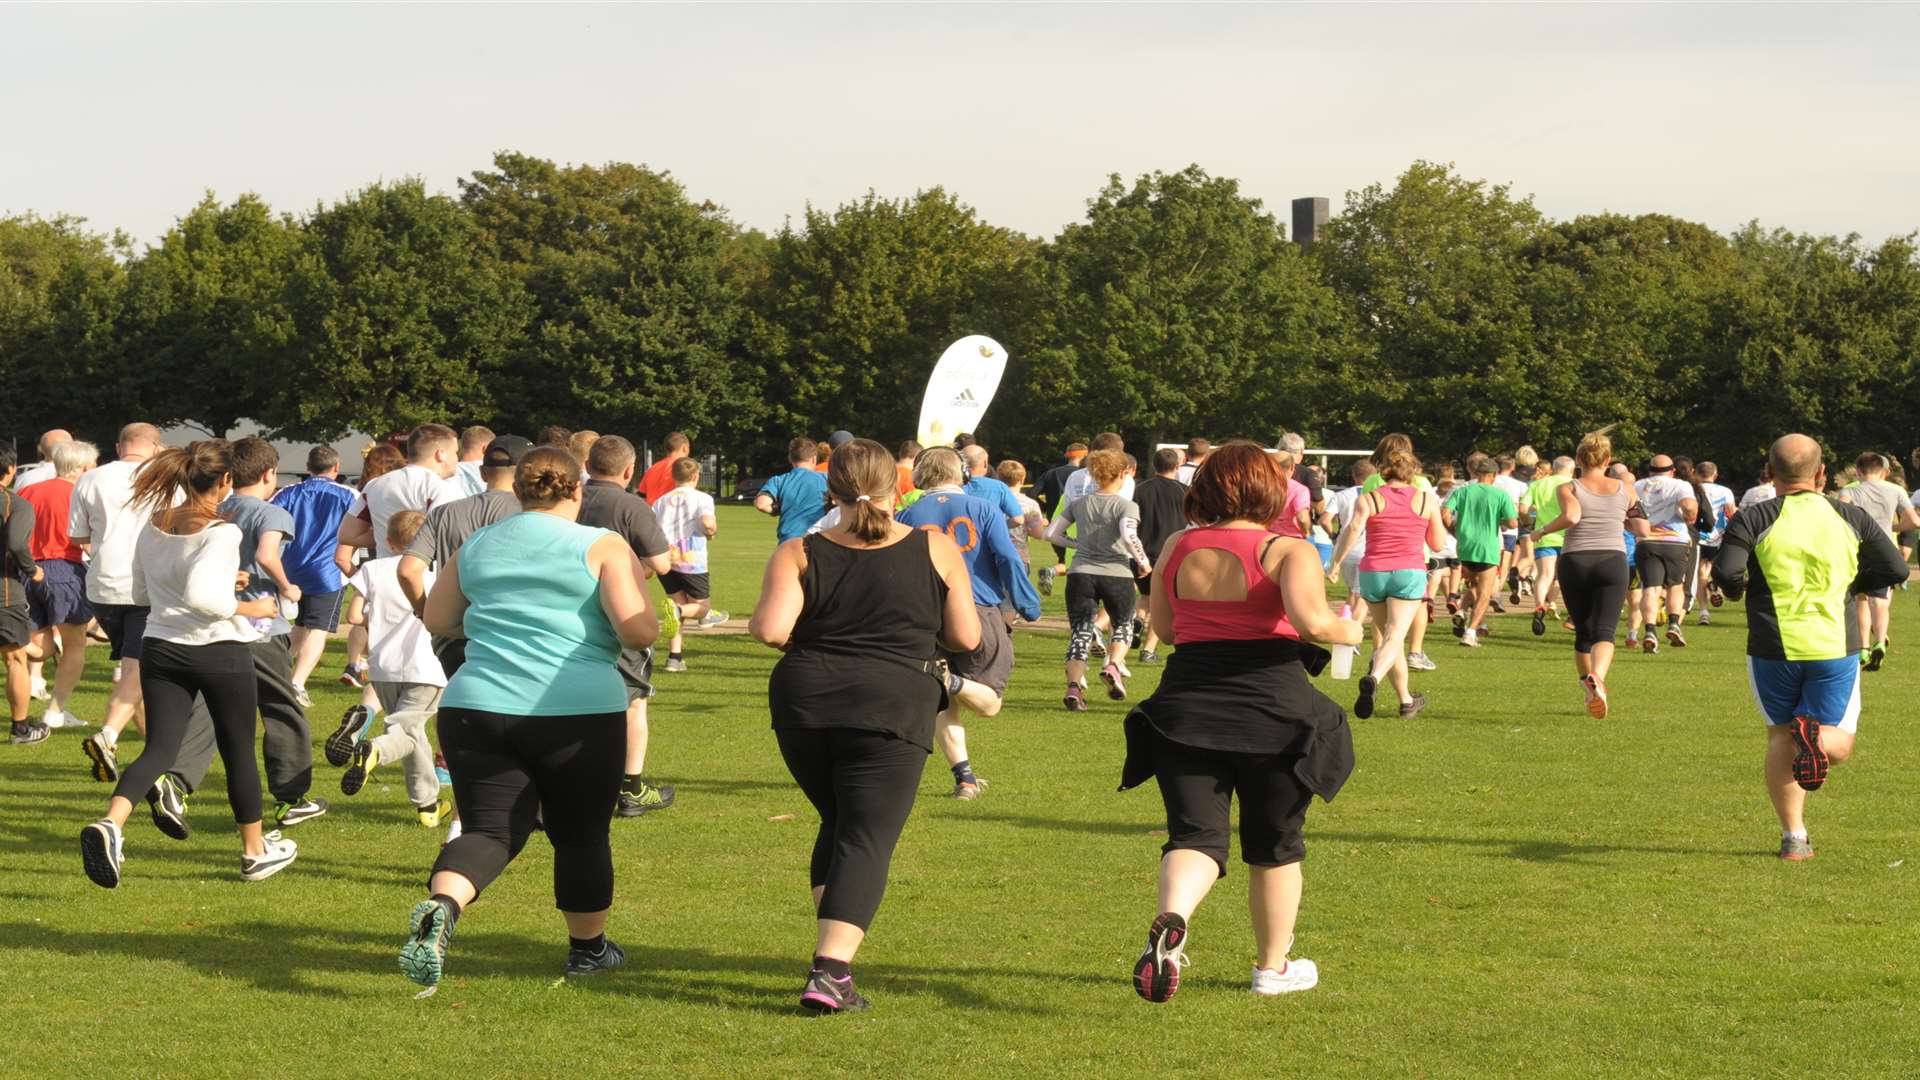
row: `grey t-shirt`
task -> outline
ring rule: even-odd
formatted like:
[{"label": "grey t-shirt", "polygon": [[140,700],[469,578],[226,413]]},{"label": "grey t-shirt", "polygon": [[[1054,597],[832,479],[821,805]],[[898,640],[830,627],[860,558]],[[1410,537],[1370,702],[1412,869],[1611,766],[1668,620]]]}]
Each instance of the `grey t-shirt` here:
[{"label": "grey t-shirt", "polygon": [[1893,524],[1908,504],[1908,497],[1905,490],[1886,480],[1864,480],[1839,492],[1843,499],[1865,510],[1890,537],[1894,535]]},{"label": "grey t-shirt", "polygon": [[295,524],[291,513],[279,506],[250,495],[233,495],[221,504],[219,511],[242,531],[239,549],[241,569],[250,575],[248,586],[240,595],[243,600],[278,596],[278,587],[259,565],[257,555],[260,538],[266,532],[282,533],[281,549],[283,554],[295,534]]},{"label": "grey t-shirt", "polygon": [[437,570],[444,567],[472,533],[483,527],[506,519],[520,512],[520,502],[512,492],[490,491],[437,506],[428,513],[427,520],[403,554],[414,556],[428,562],[430,567]]},{"label": "grey t-shirt", "polygon": [[1117,494],[1105,494],[1095,491],[1067,504],[1063,512],[1065,520],[1076,527],[1077,552],[1069,572],[1131,578],[1135,576],[1133,558],[1122,530],[1122,521],[1131,520],[1137,528],[1141,512],[1134,502]]}]

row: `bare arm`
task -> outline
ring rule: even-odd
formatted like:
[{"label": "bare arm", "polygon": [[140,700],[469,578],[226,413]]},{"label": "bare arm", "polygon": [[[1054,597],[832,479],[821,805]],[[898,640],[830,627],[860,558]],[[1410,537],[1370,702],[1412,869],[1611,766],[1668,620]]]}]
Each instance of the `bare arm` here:
[{"label": "bare arm", "polygon": [[1448,533],[1441,519],[1439,503],[1431,494],[1422,492],[1421,496],[1425,501],[1423,515],[1427,520],[1427,531],[1424,540],[1427,547],[1434,551],[1441,551],[1448,540]]},{"label": "bare arm", "polygon": [[422,618],[430,633],[440,637],[461,637],[464,632],[464,615],[469,604],[460,586],[458,567],[458,553],[439,571],[427,600]]},{"label": "bare arm", "polygon": [[595,542],[589,550],[589,567],[599,579],[601,606],[609,619],[622,646],[633,649],[645,649],[659,637],[659,622],[651,607],[650,599],[642,584],[645,579],[641,564],[627,543],[617,535],[608,534]]},{"label": "bare arm", "polygon": [[754,508],[760,512],[771,515],[777,511],[773,497],[763,492],[755,496],[753,503]]},{"label": "bare arm", "polygon": [[375,548],[372,525],[355,515],[348,515],[342,518],[338,533],[338,544],[349,548],[370,549]]},{"label": "bare arm", "polygon": [[1583,510],[1576,494],[1571,490],[1572,483],[1560,485],[1556,492],[1560,512],[1558,516],[1549,522],[1536,528],[1529,536],[1536,544],[1541,537],[1566,530],[1578,525],[1582,518]]},{"label": "bare arm", "polygon": [[1361,641],[1362,627],[1357,621],[1340,618],[1327,604],[1318,551],[1309,542],[1285,538],[1272,543],[1263,564],[1271,578],[1280,586],[1288,619],[1303,638],[1326,644],[1356,645]]},{"label": "bare arm", "polygon": [[717,535],[717,518],[713,515],[703,515],[700,519],[700,526],[703,533],[706,537],[710,539]]},{"label": "bare arm", "polygon": [[795,539],[781,544],[767,564],[759,597],[749,621],[749,633],[761,643],[784,651],[790,644],[794,626],[804,607],[804,596],[799,579],[804,566],[803,540]]},{"label": "bare arm", "polygon": [[417,556],[409,554],[402,557],[396,569],[396,576],[400,589],[417,617],[424,619],[428,594],[426,578],[427,563]]},{"label": "bare arm", "polygon": [[282,557],[282,551],[285,534],[278,531],[268,531],[261,534],[256,551],[255,560],[270,581],[274,583],[280,596],[292,602],[299,602],[303,593],[298,586],[290,582],[285,572]]},{"label": "bare arm", "polygon": [[349,600],[345,614],[344,621],[351,625],[365,625],[366,604],[365,598],[356,591],[355,595]]},{"label": "bare arm", "polygon": [[[1163,573],[1163,579],[1149,597],[1149,615],[1152,628],[1156,636],[1169,645],[1178,644],[1173,631],[1171,596],[1175,589],[1175,581]],[[1155,565],[1167,568],[1173,550],[1181,534],[1177,532],[1164,543]]]},{"label": "bare arm", "polygon": [[648,557],[643,561],[644,572],[642,577],[658,577],[670,571],[672,566],[670,552],[663,552],[656,555]]}]

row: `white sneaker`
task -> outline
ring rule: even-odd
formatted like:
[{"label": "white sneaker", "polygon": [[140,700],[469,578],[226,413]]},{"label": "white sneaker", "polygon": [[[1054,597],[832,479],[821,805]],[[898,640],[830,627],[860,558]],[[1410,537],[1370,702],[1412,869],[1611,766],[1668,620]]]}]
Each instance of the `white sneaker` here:
[{"label": "white sneaker", "polygon": [[1698,616],[1698,625],[1703,626],[1707,626],[1711,625],[1711,620],[1709,612],[1703,609]]},{"label": "white sneaker", "polygon": [[712,628],[723,624],[729,620],[730,616],[729,612],[718,610],[710,610],[707,614],[701,617],[697,624],[701,628]]},{"label": "white sneaker", "polygon": [[85,872],[90,880],[104,888],[115,888],[119,885],[124,857],[122,829],[109,819],[102,819],[86,826],[81,832],[80,842]]},{"label": "white sneaker", "polygon": [[264,880],[290,865],[297,856],[297,842],[283,838],[279,831],[275,830],[264,835],[265,849],[258,855],[243,854],[241,862],[241,876],[247,882]]},{"label": "white sneaker", "polygon": [[1437,665],[1423,652],[1409,653],[1407,659],[1409,669],[1419,671],[1430,671],[1437,670]]},{"label": "white sneaker", "polygon": [[1460,645],[1467,647],[1472,647],[1476,648],[1480,646],[1478,639],[1476,630],[1472,629],[1468,629],[1464,633],[1460,640]]},{"label": "white sneaker", "polygon": [[1318,984],[1318,972],[1316,964],[1312,960],[1303,958],[1290,958],[1282,971],[1275,971],[1255,966],[1252,970],[1251,989],[1254,994],[1261,996],[1272,996],[1311,989]]},{"label": "white sneaker", "polygon": [[450,823],[445,841],[442,843],[450,843],[460,837],[463,831],[461,820],[457,818]]},{"label": "white sneaker", "polygon": [[305,686],[295,685],[295,696],[297,704],[303,709],[310,709],[314,708],[314,704]]},{"label": "white sneaker", "polygon": [[120,663],[116,663],[113,670],[112,677],[113,683],[117,684],[121,682],[123,672],[123,668]]},{"label": "white sneaker", "polygon": [[47,682],[42,678],[36,678],[31,682],[30,693],[31,699],[44,701],[51,700]]},{"label": "white sneaker", "polygon": [[69,728],[86,729],[91,726],[88,722],[57,702],[53,702],[44,710],[43,721],[49,728]]}]

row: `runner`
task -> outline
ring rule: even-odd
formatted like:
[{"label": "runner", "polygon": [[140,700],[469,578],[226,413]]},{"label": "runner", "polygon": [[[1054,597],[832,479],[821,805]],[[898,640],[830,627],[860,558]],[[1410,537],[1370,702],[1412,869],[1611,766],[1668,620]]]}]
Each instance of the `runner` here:
[{"label": "runner", "polygon": [[1324,478],[1319,468],[1306,461],[1306,442],[1303,436],[1296,433],[1285,433],[1279,439],[1278,448],[1289,455],[1296,466],[1291,478],[1303,485],[1308,490],[1311,516],[1316,521],[1325,510]]},{"label": "runner", "polygon": [[1038,502],[1025,493],[1026,469],[1021,462],[1006,458],[996,468],[996,477],[1011,490],[1023,512],[1022,517],[1009,522],[1010,533],[1015,546],[1031,570],[1030,539],[1044,538],[1050,524]]},{"label": "runner", "polygon": [[697,488],[701,475],[701,464],[687,456],[674,461],[670,475],[676,486],[651,502],[669,548],[669,570],[660,577],[664,590],[675,607],[676,618],[665,671],[686,672],[683,628],[689,620],[701,627],[719,626],[729,619],[729,613],[712,609],[708,553],[710,541],[717,535],[717,519],[714,499]]},{"label": "runner", "polygon": [[1125,719],[1126,758],[1120,784],[1124,791],[1152,776],[1159,785],[1169,833],[1159,865],[1156,911],[1132,975],[1135,992],[1150,1002],[1168,1002],[1179,988],[1190,919],[1227,870],[1231,802],[1240,802],[1240,856],[1249,869],[1248,904],[1256,946],[1250,988],[1261,997],[1307,990],[1318,984],[1318,968],[1309,958],[1289,959],[1302,891],[1303,828],[1312,795],[1333,799],[1353,770],[1352,734],[1339,708],[1312,687],[1304,659],[1325,652],[1303,644],[1304,640],[1357,646],[1363,632],[1357,623],[1335,617],[1325,602],[1319,554],[1312,545],[1274,536],[1266,528],[1286,499],[1284,479],[1266,452],[1255,443],[1235,442],[1219,448],[1197,475],[1187,504],[1194,527],[1176,534],[1159,553],[1164,585],[1153,594],[1152,618],[1162,636],[1176,645],[1159,688]]},{"label": "runner", "polygon": [[776,543],[783,543],[801,536],[826,513],[827,477],[814,468],[820,450],[814,441],[803,436],[792,439],[788,449],[789,471],[770,478],[755,497],[753,505],[759,512],[777,516]]},{"label": "runner", "polygon": [[1479,636],[1486,631],[1484,621],[1498,587],[1498,571],[1502,549],[1502,530],[1517,521],[1517,510],[1508,494],[1496,484],[1497,466],[1493,458],[1476,454],[1469,464],[1475,481],[1455,489],[1443,505],[1443,520],[1456,537],[1460,562],[1466,573],[1470,602],[1468,611],[1454,616],[1454,630],[1463,646],[1479,647]]},{"label": "runner", "polygon": [[32,745],[47,740],[51,729],[31,716],[31,678],[27,667],[33,632],[26,583],[39,583],[45,575],[36,565],[30,545],[36,522],[33,506],[12,492],[16,471],[15,452],[11,443],[0,442],[0,657],[4,657],[9,714],[11,719],[10,744],[19,746]]},{"label": "runner", "polygon": [[1015,661],[1010,629],[1000,610],[1004,599],[1029,623],[1040,618],[1040,599],[1025,575],[1025,565],[1013,543],[1003,507],[961,488],[962,458],[943,446],[924,451],[915,467],[914,483],[924,494],[914,505],[893,515],[898,523],[946,535],[954,541],[967,568],[981,629],[978,646],[965,652],[943,650],[940,655],[947,667],[945,690],[948,700],[937,716],[934,736],[949,764],[955,780],[954,799],[976,800],[989,784],[972,769],[965,730],[959,723],[960,706],[984,718],[999,714]]},{"label": "runner", "polygon": [[1310,540],[1314,499],[1308,486],[1294,477],[1299,464],[1291,453],[1283,450],[1272,453],[1274,461],[1287,481],[1287,497],[1281,512],[1270,525],[1270,532],[1297,539]]},{"label": "runner", "polygon": [[[1151,565],[1138,536],[1140,511],[1130,498],[1121,494],[1128,483],[1124,453],[1114,449],[1097,449],[1088,455],[1088,472],[1098,487],[1077,500],[1071,497],[1050,528],[1049,542],[1074,548],[1077,553],[1068,574],[1067,602],[1070,636],[1065,669],[1067,685],[1064,701],[1068,711],[1085,711],[1086,666],[1098,633],[1098,616],[1103,610],[1112,621],[1112,633],[1102,673],[1110,699],[1125,699],[1126,653],[1132,638],[1135,601],[1134,579],[1151,573]],[[1077,536],[1069,540],[1066,530],[1077,525]]]},{"label": "runner", "polygon": [[1520,538],[1524,554],[1530,552],[1534,573],[1532,589],[1535,607],[1531,628],[1535,636],[1544,636],[1549,613],[1558,622],[1559,616],[1551,601],[1558,560],[1565,537],[1563,530],[1544,531],[1538,527],[1558,516],[1561,507],[1556,492],[1572,480],[1576,462],[1573,457],[1561,456],[1553,460],[1551,474],[1528,484],[1520,506],[1520,516],[1529,521],[1534,531]]},{"label": "runner", "polygon": [[[1135,501],[1141,513],[1139,530],[1144,551],[1158,552],[1173,534],[1185,527],[1184,504],[1189,487],[1178,480],[1183,455],[1177,450],[1169,448],[1156,451],[1153,458],[1154,475],[1136,486]],[[1144,663],[1158,662],[1160,640],[1150,624],[1150,597],[1154,578],[1150,574],[1139,579],[1140,594],[1137,607],[1136,629],[1143,631],[1139,657]]]},{"label": "runner", "polygon": [[[1920,527],[1920,514],[1916,514],[1907,491],[1887,480],[1888,462],[1882,455],[1871,451],[1859,455],[1856,464],[1857,483],[1839,491],[1838,500],[1859,507],[1892,539],[1900,532]],[[1868,671],[1880,671],[1888,652],[1892,589],[1888,588],[1859,593],[1852,596],[1856,625],[1854,633],[1861,645],[1858,662]]]},{"label": "runner", "polygon": [[[1615,642],[1621,610],[1628,597],[1629,578],[1628,539],[1635,533],[1644,534],[1648,527],[1629,478],[1624,480],[1609,478],[1612,444],[1605,432],[1586,435],[1575,453],[1580,476],[1554,487],[1553,516],[1538,522],[1532,534],[1536,552],[1555,547],[1560,549],[1555,561],[1560,585],[1574,629],[1574,658],[1588,713],[1598,720],[1607,717],[1610,708],[1606,681],[1615,652]],[[1536,609],[1536,627],[1541,617]]]},{"label": "runner", "polygon": [[1649,476],[1636,484],[1636,495],[1650,522],[1650,532],[1637,543],[1637,564],[1643,592],[1639,621],[1644,627],[1643,651],[1651,655],[1659,650],[1656,636],[1661,602],[1665,601],[1667,617],[1667,641],[1676,648],[1687,645],[1681,627],[1686,603],[1690,560],[1689,540],[1699,508],[1692,485],[1675,477],[1676,465],[1670,456],[1658,453],[1649,464]]},{"label": "runner", "polygon": [[288,581],[299,589],[298,608],[291,635],[293,658],[291,680],[302,708],[314,707],[307,689],[308,680],[323,658],[329,636],[337,630],[346,581],[334,558],[339,527],[356,497],[355,490],[339,481],[339,456],[330,446],[313,446],[307,455],[307,479],[277,492],[271,502],[291,515],[294,532],[280,554]]},{"label": "runner", "polygon": [[[1730,489],[1717,483],[1718,469],[1714,462],[1704,460],[1695,467],[1695,477],[1705,497],[1713,523],[1713,529],[1699,537],[1699,566],[1710,568],[1718,553],[1724,530],[1737,506],[1736,498]],[[1713,586],[1711,572],[1698,572],[1697,590],[1693,605],[1699,610],[1698,623],[1703,627],[1711,624],[1710,608],[1720,607],[1724,596]]]},{"label": "runner", "polygon": [[756,640],[783,653],[769,680],[769,704],[782,759],[820,817],[809,872],[816,922],[816,939],[801,1005],[823,1015],[867,1009],[870,1002],[856,990],[851,967],[884,894],[891,857],[909,814],[934,740],[934,719],[943,691],[932,673],[936,650],[968,655],[981,644],[980,620],[960,551],[944,534],[909,527],[891,519],[896,477],[891,455],[877,443],[859,439],[834,455],[828,480],[841,523],[820,534],[782,544],[770,561],[749,627]]},{"label": "runner", "polygon": [[1747,598],[1749,676],[1767,726],[1766,784],[1782,830],[1780,858],[1799,862],[1815,855],[1804,821],[1805,793],[1823,787],[1830,766],[1850,758],[1860,714],[1859,664],[1855,658],[1857,622],[1847,616],[1847,595],[1887,588],[1906,579],[1908,568],[1882,527],[1861,508],[1821,496],[1827,481],[1818,443],[1796,433],[1774,441],[1768,460],[1778,497],[1740,511],[1727,529],[1712,576],[1730,599]]},{"label": "runner", "polygon": [[[1111,451],[1121,454],[1124,469],[1125,442],[1119,434],[1111,432],[1100,432],[1091,441],[1091,451],[1083,466],[1070,475],[1064,487],[1061,505],[1049,515],[1057,520],[1068,506],[1082,498],[1097,491],[1100,486],[1090,471],[1091,452]],[[1132,499],[1135,484],[1132,476],[1124,476],[1117,494],[1124,499]]]},{"label": "runner", "polygon": [[[1405,639],[1419,611],[1425,609],[1427,592],[1426,551],[1443,545],[1446,535],[1437,498],[1413,485],[1418,463],[1410,450],[1391,453],[1379,489],[1360,495],[1349,527],[1343,529],[1334,553],[1334,565],[1344,564],[1351,548],[1365,544],[1357,575],[1358,595],[1372,611],[1374,649],[1365,675],[1360,680],[1353,715],[1361,720],[1372,717],[1375,693],[1383,676],[1392,683],[1402,719],[1414,716],[1426,705],[1426,697],[1409,692]],[[1329,580],[1337,579],[1337,571],[1329,570]]]},{"label": "runner", "polygon": [[[1524,501],[1529,483],[1533,478],[1533,470],[1538,461],[1538,456],[1531,446],[1523,446],[1513,455],[1499,455],[1495,460],[1497,474],[1494,483],[1508,495],[1517,508]],[[1502,552],[1497,580],[1506,584],[1510,593],[1509,600],[1516,608],[1522,604],[1521,571],[1525,564],[1524,553],[1519,550],[1519,532],[1517,527],[1501,532]],[[1496,602],[1494,610],[1502,611]]]},{"label": "runner", "polygon": [[[1081,469],[1089,449],[1085,443],[1071,442],[1065,449],[1063,463],[1042,474],[1035,486],[1036,499],[1044,516],[1049,519],[1056,517],[1063,503],[1067,481]],[[1041,569],[1038,579],[1038,587],[1042,595],[1051,595],[1055,578],[1066,573],[1066,547],[1054,545],[1055,565]]]},{"label": "runner", "polygon": [[1180,482],[1191,487],[1194,475],[1212,451],[1212,446],[1208,439],[1200,437],[1190,439],[1185,451],[1183,463],[1177,477]]},{"label": "runner", "polygon": [[[17,493],[57,475],[57,466],[53,456],[53,449],[62,443],[73,441],[72,433],[64,429],[52,429],[42,434],[36,444],[39,459],[35,464],[18,467],[16,475],[8,488]],[[9,442],[9,451],[14,449]]]},{"label": "runner", "polygon": [[[342,684],[362,691],[362,703],[370,715],[378,708],[377,698],[365,683],[366,632],[364,627],[350,627],[346,636],[346,665],[338,679]],[[405,466],[405,454],[386,441],[369,446],[364,453],[357,487],[362,495],[368,486],[376,480]],[[343,581],[354,572],[356,560],[362,556],[364,548],[357,543],[348,543],[336,540],[335,563]],[[343,517],[340,527],[342,532],[355,531],[360,526],[352,525]],[[364,522],[370,520],[370,515],[363,509],[357,512]]]},{"label": "runner", "polygon": [[96,465],[98,450],[90,443],[68,440],[52,445],[53,477],[18,488],[20,497],[34,510],[30,552],[41,574],[26,586],[33,632],[33,651],[48,660],[57,655],[59,659],[42,720],[47,728],[90,726],[70,710],[70,697],[82,677],[86,664],[87,628],[95,616],[86,598],[86,573],[83,550],[71,538],[71,503],[77,480]]},{"label": "runner", "polygon": [[638,493],[651,505],[680,485],[675,474],[675,465],[681,460],[689,458],[691,451],[690,439],[683,432],[670,432],[664,441],[665,454],[654,462],[646,471],[639,483]]},{"label": "runner", "polygon": [[[495,439],[495,433],[483,425],[472,425],[461,431],[459,445],[459,459],[456,465],[455,483],[466,497],[472,497],[486,491],[486,485],[481,473],[481,466],[486,447]],[[310,464],[309,473],[314,475]],[[337,465],[337,454],[333,457]]]}]

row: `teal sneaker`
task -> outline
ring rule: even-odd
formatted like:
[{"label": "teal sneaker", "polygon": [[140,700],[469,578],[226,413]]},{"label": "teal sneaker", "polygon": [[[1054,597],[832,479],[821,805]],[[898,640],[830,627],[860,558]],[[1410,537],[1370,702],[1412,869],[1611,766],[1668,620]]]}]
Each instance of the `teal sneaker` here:
[{"label": "teal sneaker", "polygon": [[453,934],[456,915],[445,901],[427,899],[415,905],[410,915],[410,935],[399,951],[399,966],[408,978],[421,986],[436,987],[444,972],[445,956]]}]

